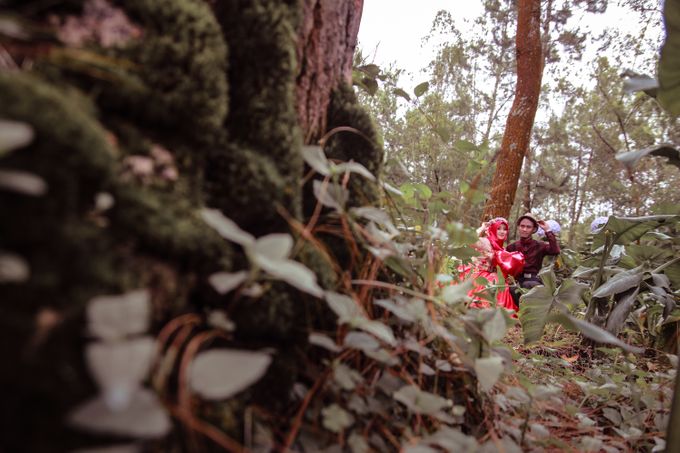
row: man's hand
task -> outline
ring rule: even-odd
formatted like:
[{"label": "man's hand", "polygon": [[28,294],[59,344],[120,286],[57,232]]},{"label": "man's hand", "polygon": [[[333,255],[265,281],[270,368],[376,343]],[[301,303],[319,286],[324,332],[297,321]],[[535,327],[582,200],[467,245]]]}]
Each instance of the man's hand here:
[{"label": "man's hand", "polygon": [[542,231],[546,232],[546,233],[551,231],[551,227],[543,220],[540,220],[537,222],[539,226],[540,227],[544,230]]}]

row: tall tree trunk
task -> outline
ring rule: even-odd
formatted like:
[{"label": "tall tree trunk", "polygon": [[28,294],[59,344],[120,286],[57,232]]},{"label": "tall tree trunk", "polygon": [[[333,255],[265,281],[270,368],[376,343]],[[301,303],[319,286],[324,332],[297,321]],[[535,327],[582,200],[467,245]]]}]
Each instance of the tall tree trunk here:
[{"label": "tall tree trunk", "polygon": [[363,0],[330,1],[318,0],[304,0],[303,13],[297,45],[298,74],[296,80],[296,98],[297,112],[305,143],[313,143],[326,132],[328,108],[330,104],[332,91],[341,83],[351,84],[353,56],[357,43],[358,32],[363,6]]},{"label": "tall tree trunk", "polygon": [[540,22],[540,0],[518,0],[518,20],[516,40],[517,68],[517,82],[515,98],[508,117],[495,173],[492,182],[491,192],[484,209],[483,218],[502,216],[507,217],[514,201],[524,157],[529,145],[540,93],[543,68]]}]

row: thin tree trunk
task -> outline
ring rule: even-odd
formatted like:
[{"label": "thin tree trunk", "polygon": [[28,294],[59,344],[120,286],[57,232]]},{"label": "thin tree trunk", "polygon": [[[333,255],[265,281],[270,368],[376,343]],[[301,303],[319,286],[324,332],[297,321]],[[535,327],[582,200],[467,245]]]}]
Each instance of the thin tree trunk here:
[{"label": "thin tree trunk", "polygon": [[585,193],[589,180],[591,169],[594,151],[591,149],[586,167],[586,172],[582,186],[580,190],[580,193],[578,205],[576,212],[571,224],[569,236],[569,242],[571,245],[574,239],[575,231],[575,227],[579,220],[581,215],[584,202],[585,198]]},{"label": "thin tree trunk", "polygon": [[526,161],[524,167],[523,185],[524,189],[523,198],[522,202],[523,212],[530,212],[532,207],[531,199],[532,199],[531,185],[532,185],[531,171],[531,167],[533,155],[532,149],[528,148],[526,155]]},{"label": "thin tree trunk", "polygon": [[570,214],[570,225],[568,237],[568,242],[571,247],[573,239],[575,230],[575,226],[577,222],[576,217],[576,209],[579,199],[580,185],[581,173],[583,161],[583,147],[579,145],[579,154],[577,164],[576,179],[573,194],[573,198],[571,203]]},{"label": "thin tree trunk", "polygon": [[518,22],[516,40],[517,66],[517,82],[515,98],[508,117],[490,195],[484,210],[483,219],[498,216],[508,216],[514,200],[524,157],[528,148],[540,93],[543,68],[543,60],[540,24],[540,0],[518,0]]}]

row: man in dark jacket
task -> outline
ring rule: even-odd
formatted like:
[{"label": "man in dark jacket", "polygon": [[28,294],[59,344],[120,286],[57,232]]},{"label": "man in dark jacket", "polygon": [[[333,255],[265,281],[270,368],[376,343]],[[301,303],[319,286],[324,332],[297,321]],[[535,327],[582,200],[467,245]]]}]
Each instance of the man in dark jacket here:
[{"label": "man in dark jacket", "polygon": [[[532,288],[543,283],[538,277],[538,273],[542,266],[542,262],[545,255],[556,255],[560,253],[559,245],[556,238],[549,225],[543,220],[539,221],[529,213],[527,213],[518,218],[517,225],[520,239],[508,245],[507,250],[511,252],[518,251],[523,253],[525,258],[525,263],[523,271],[517,278],[518,286],[522,288]],[[532,235],[537,231],[539,226],[545,231],[547,242],[539,241],[532,239]],[[514,287],[512,293],[515,302],[519,305],[519,295]]]}]

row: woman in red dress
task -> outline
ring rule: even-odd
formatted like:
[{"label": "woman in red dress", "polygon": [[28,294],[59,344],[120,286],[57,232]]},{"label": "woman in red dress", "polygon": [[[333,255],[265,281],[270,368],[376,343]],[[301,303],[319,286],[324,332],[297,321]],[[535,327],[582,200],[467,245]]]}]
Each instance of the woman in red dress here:
[{"label": "woman in red dress", "polygon": [[[494,286],[498,284],[497,268],[500,268],[502,274],[505,279],[509,276],[514,276],[520,273],[524,265],[524,256],[519,252],[507,252],[503,247],[508,235],[508,222],[502,216],[484,223],[477,231],[481,238],[472,246],[479,251],[481,255],[473,259],[473,264],[461,268],[461,278],[470,278],[475,279],[482,277]],[[485,285],[476,285],[468,294],[473,300],[469,306],[477,308],[486,308],[491,306],[490,302],[493,292]],[[496,305],[514,312],[518,310],[512,298],[509,287],[506,283],[503,288],[498,288],[496,295]]]}]

